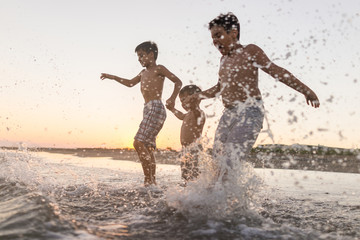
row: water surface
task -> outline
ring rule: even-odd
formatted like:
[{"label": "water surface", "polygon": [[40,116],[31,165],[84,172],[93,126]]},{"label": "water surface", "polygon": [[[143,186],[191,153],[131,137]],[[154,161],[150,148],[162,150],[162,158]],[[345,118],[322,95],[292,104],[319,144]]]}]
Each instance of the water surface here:
[{"label": "water surface", "polygon": [[233,186],[234,192],[242,189],[246,192],[224,199],[224,189],[217,187],[209,188],[201,183],[193,183],[184,189],[181,183],[179,165],[157,164],[157,186],[149,188],[142,187],[143,177],[140,164],[135,162],[114,160],[107,158],[82,158],[59,154],[0,151],[0,239],[360,239],[360,174],[338,173],[311,171],[264,169],[250,169],[260,180],[260,186],[251,186],[259,183],[252,180],[250,174],[241,189]]}]

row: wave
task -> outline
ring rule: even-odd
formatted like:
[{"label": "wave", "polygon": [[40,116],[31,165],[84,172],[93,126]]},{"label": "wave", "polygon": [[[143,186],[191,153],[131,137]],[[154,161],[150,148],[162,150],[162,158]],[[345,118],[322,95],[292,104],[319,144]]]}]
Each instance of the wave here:
[{"label": "wave", "polygon": [[11,182],[2,178],[0,181],[0,239],[58,239],[62,238],[71,239],[75,239],[80,234],[76,232],[76,228],[71,223],[60,218],[57,212],[57,207],[45,197],[28,189],[25,184],[18,182]]},{"label": "wave", "polygon": [[42,185],[39,181],[41,178],[38,173],[38,169],[32,169],[32,165],[37,161],[29,154],[21,152],[11,152],[0,152],[0,239],[79,239],[80,235],[84,240],[88,234],[80,228],[80,229],[70,221],[61,217],[59,208],[57,204],[53,199],[52,195],[47,195],[49,192],[49,185]]}]

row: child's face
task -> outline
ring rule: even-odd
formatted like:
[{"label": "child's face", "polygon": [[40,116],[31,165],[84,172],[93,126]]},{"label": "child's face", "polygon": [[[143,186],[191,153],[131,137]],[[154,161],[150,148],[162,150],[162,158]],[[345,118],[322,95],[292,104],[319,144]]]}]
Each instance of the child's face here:
[{"label": "child's face", "polygon": [[146,53],[143,49],[142,51],[141,49],[137,51],[138,59],[138,60],[143,67],[145,67],[149,66],[150,62],[151,64],[153,60],[153,54],[152,52]]},{"label": "child's face", "polygon": [[235,31],[230,31],[228,34],[227,32],[223,27],[215,26],[213,26],[210,31],[211,31],[211,36],[213,40],[213,43],[218,50],[219,50],[222,55],[228,55],[232,47],[236,43],[237,39],[236,35],[235,35]]},{"label": "child's face", "polygon": [[182,106],[186,111],[195,110],[197,108],[198,108],[200,102],[198,101],[193,101],[187,104],[184,103],[185,99],[190,95],[187,93],[185,93],[180,96],[179,97],[182,104]]}]

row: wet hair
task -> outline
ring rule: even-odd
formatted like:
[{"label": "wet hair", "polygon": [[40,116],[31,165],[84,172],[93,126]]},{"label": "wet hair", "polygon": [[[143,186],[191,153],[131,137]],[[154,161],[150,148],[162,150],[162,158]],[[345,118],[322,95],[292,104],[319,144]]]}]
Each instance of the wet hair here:
[{"label": "wet hair", "polygon": [[145,42],[144,42],[140,44],[135,48],[135,52],[136,52],[140,50],[141,50],[145,51],[148,55],[148,53],[153,52],[154,54],[154,58],[156,61],[158,54],[158,48],[156,44],[157,43],[155,43],[151,41],[147,41]]},{"label": "wet hair", "polygon": [[210,22],[209,23],[209,29],[210,31],[212,27],[216,26],[223,27],[226,31],[228,33],[233,29],[237,29],[238,32],[237,37],[238,41],[240,37],[240,24],[237,18],[233,13],[230,12],[226,14],[221,14]]},{"label": "wet hair", "polygon": [[185,86],[180,90],[179,95],[183,95],[187,93],[189,95],[191,95],[198,92],[201,92],[201,90],[198,86],[194,85],[187,85]]}]

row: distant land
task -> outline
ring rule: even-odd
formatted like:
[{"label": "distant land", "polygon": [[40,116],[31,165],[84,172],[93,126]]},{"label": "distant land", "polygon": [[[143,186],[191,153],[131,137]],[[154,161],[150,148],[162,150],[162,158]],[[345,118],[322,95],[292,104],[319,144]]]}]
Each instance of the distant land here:
[{"label": "distant land", "polygon": [[[354,173],[360,173],[360,149],[354,149],[336,148],[323,146],[305,145],[296,144],[292,145],[271,144],[259,145],[251,151],[248,161],[253,163],[255,168],[297,169],[308,170]],[[80,157],[91,157],[110,158],[116,160],[121,160],[138,161],[137,155],[134,149],[126,148],[117,149],[99,148],[43,148],[28,148],[24,150],[35,152],[45,152],[63,154],[68,154]],[[179,164],[179,160],[180,152],[169,148],[165,149],[156,149],[155,154],[157,163],[170,164]],[[14,150],[23,150],[16,147],[0,147],[1,149]],[[211,149],[206,149],[207,153],[211,154]]]},{"label": "distant land", "polygon": [[282,169],[293,169],[310,170],[336,172],[360,173],[360,149],[354,149],[336,148],[323,146],[303,145],[296,144],[290,145],[272,144],[274,145],[260,145],[253,149],[249,160],[255,164],[255,167],[273,168]]}]

